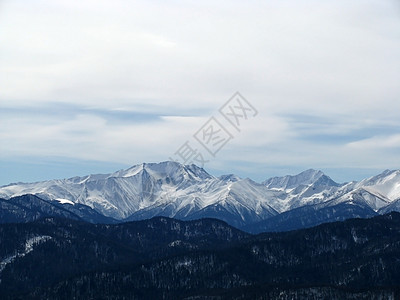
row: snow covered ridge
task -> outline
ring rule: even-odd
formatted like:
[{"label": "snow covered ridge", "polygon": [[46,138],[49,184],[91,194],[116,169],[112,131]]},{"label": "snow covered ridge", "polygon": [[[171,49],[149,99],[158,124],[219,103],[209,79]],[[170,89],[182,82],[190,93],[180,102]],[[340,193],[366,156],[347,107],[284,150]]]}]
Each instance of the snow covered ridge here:
[{"label": "snow covered ridge", "polygon": [[361,181],[342,184],[337,183],[320,171],[308,170],[297,175],[271,178],[261,183],[231,175],[215,177],[195,165],[185,165],[168,161],[160,163],[145,163],[109,174],[101,174],[32,183],[21,183],[0,187],[0,198],[9,199],[13,197],[32,193],[43,199],[56,201],[66,207],[79,203],[89,206],[104,215],[121,220],[134,220],[150,218],[158,215],[182,219],[192,219],[204,217],[214,217],[222,219],[233,225],[239,226],[264,220],[300,207],[313,206],[319,209],[342,204],[364,206],[378,213],[400,209],[400,171],[385,171],[381,174]]}]

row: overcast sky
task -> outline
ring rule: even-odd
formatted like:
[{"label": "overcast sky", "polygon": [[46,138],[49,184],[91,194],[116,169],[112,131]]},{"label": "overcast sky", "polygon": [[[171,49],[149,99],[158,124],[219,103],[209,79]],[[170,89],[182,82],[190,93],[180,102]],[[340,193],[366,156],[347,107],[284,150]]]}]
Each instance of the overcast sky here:
[{"label": "overcast sky", "polygon": [[[94,173],[106,173],[144,162],[158,162],[172,159],[185,142],[208,160],[204,168],[214,175],[233,173],[259,181],[275,175],[294,174],[309,168],[320,169],[339,182],[354,180],[379,173],[385,169],[400,169],[400,4],[397,0],[267,1],[228,1],[34,0],[1,0],[0,5],[0,185],[18,181],[33,181]],[[214,117],[233,137],[212,157],[193,136],[210,118]],[[239,133],[218,111],[238,90],[258,113],[242,118]]]}]

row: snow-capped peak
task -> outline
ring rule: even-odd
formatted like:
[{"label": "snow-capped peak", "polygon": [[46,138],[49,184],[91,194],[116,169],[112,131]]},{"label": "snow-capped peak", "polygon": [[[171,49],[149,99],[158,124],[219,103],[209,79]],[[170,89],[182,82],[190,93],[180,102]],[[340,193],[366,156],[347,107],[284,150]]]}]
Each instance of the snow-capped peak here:
[{"label": "snow-capped peak", "polygon": [[267,187],[273,189],[282,189],[284,190],[293,189],[299,186],[306,185],[310,185],[318,181],[321,177],[325,176],[328,178],[322,171],[311,169],[302,172],[296,175],[289,175],[281,177],[274,177],[266,180],[262,183]]},{"label": "snow-capped peak", "polygon": [[357,184],[357,187],[363,187],[371,192],[376,193],[383,195],[389,199],[393,201],[394,200],[400,199],[400,170],[386,170],[380,174],[361,181]]},{"label": "snow-capped peak", "polygon": [[[261,184],[255,182],[248,178],[244,179],[232,174],[215,177],[195,165],[185,165],[171,161],[157,163],[144,163],[109,174],[101,174],[32,183],[13,184],[0,188],[0,197],[5,199],[26,194],[32,194],[44,199],[56,201],[62,204],[72,204],[77,203],[89,206],[105,216],[120,219],[136,220],[160,215],[179,218],[215,217],[230,220],[232,225],[258,221],[300,207],[320,205],[334,205],[353,202],[363,203],[375,211],[384,209],[400,198],[400,171],[386,171],[381,174],[359,182],[353,182],[341,185],[336,183],[321,171],[310,169],[295,175],[271,178]],[[68,208],[73,205],[64,205]]]},{"label": "snow-capped peak", "polygon": [[177,162],[169,161],[158,163],[143,163],[132,167],[125,170],[121,170],[114,173],[109,176],[111,177],[122,178],[127,178],[136,176],[140,174],[141,172],[145,172],[151,176],[156,179],[172,177],[182,176],[182,179],[194,179],[192,180],[211,178],[212,176],[207,173],[204,169],[200,168],[193,164],[191,165],[184,165]]},{"label": "snow-capped peak", "polygon": [[242,179],[238,176],[233,174],[230,174],[226,175],[222,175],[218,178],[221,180],[227,182],[235,182],[240,180]]}]

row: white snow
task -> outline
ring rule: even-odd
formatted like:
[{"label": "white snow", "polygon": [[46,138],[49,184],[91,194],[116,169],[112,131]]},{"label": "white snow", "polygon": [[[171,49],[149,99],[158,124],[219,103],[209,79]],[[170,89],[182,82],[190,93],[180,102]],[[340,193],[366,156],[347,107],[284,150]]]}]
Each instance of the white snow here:
[{"label": "white snow", "polygon": [[400,171],[399,170],[395,171],[387,171],[383,173],[373,177],[364,180],[359,183],[358,186],[361,186],[367,189],[368,188],[371,192],[375,193],[380,194],[392,201],[400,198]]},{"label": "white snow", "polygon": [[55,199],[57,201],[61,204],[68,204],[75,205],[75,203],[70,200],[66,199],[59,198]]},{"label": "white snow", "polygon": [[368,238],[366,237],[359,237],[357,234],[355,229],[353,227],[351,230],[351,235],[352,233],[353,240],[355,243],[360,244],[364,243],[368,241]]},{"label": "white snow", "polygon": [[184,258],[180,260],[181,261],[176,262],[175,267],[176,269],[184,267],[186,268],[190,267],[193,263],[191,259],[187,258]]},{"label": "white snow", "polygon": [[51,239],[53,238],[49,236],[37,236],[29,238],[25,242],[24,249],[21,251],[9,256],[5,258],[0,261],[0,275],[7,265],[11,263],[16,259],[20,257],[23,257],[34,250],[34,247]]},{"label": "white snow", "polygon": [[360,182],[353,182],[339,186],[323,186],[314,184],[325,175],[321,171],[308,170],[294,176],[275,177],[259,184],[249,179],[242,179],[234,175],[228,175],[217,178],[208,174],[204,170],[192,165],[186,166],[172,162],[142,164],[110,174],[102,174],[59,180],[53,180],[34,183],[23,183],[0,187],[0,197],[7,199],[24,194],[35,194],[45,199],[58,201],[63,204],[81,203],[94,208],[105,215],[119,219],[123,219],[141,210],[160,210],[167,205],[172,209],[169,216],[174,217],[180,210],[187,215],[217,203],[229,212],[245,219],[250,214],[257,221],[299,207],[318,204],[325,205],[335,205],[339,203],[353,201],[353,197],[356,193],[361,194],[364,202],[376,211],[383,208],[400,197],[400,171],[388,171]]}]

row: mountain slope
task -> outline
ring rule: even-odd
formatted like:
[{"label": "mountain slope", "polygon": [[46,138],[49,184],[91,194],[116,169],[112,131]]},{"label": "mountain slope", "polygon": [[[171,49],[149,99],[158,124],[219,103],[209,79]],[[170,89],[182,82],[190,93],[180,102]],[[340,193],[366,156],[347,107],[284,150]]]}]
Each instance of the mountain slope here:
[{"label": "mountain slope", "polygon": [[327,222],[341,221],[350,218],[366,218],[393,211],[400,211],[400,191],[399,187],[400,183],[400,171],[391,171],[387,170],[380,174],[359,182],[352,182],[344,184],[337,184],[321,172],[313,170],[308,170],[295,176],[276,177],[265,182],[268,186],[272,185],[286,194],[285,198],[287,209],[281,213],[275,216],[252,224],[248,224],[241,228],[250,232],[257,233],[267,231],[284,231],[315,226]]},{"label": "mountain slope", "polygon": [[321,225],[313,228],[277,234],[271,233],[252,236],[237,230],[220,221],[211,219],[185,222],[161,217],[149,220],[115,225],[96,225],[69,220],[52,218],[25,224],[0,224],[0,292],[3,299],[27,298],[46,299],[151,299],[313,299],[397,299],[400,282],[400,213],[393,213],[369,219],[357,219]]},{"label": "mountain slope", "polygon": [[301,228],[308,228],[329,222],[342,221],[352,218],[366,218],[376,216],[379,214],[373,210],[362,202],[357,203],[339,203],[335,205],[327,204],[326,203],[314,205],[304,206],[285,212],[271,218],[258,222],[244,226],[242,229],[248,232],[254,233],[271,232],[280,232],[293,230]]},{"label": "mountain slope", "polygon": [[262,183],[266,186],[271,189],[281,189],[285,190],[297,188],[299,186],[305,186],[314,184],[319,181],[320,183],[324,182],[326,186],[332,185],[333,186],[338,186],[338,184],[331,179],[322,172],[317,170],[310,169],[293,176],[289,175],[281,177],[275,177],[268,179]]},{"label": "mountain slope", "polygon": [[194,250],[222,248],[235,243],[250,236],[238,230],[221,221],[208,219],[186,222],[159,217],[150,220],[114,225],[95,225],[67,219],[47,218],[32,223],[18,224],[0,224],[0,293],[3,299],[6,294],[23,294],[40,286],[51,285],[61,280],[87,272],[93,272],[97,270],[124,269],[126,264],[140,264]]},{"label": "mountain slope", "polygon": [[177,217],[181,219],[190,219],[214,216],[213,211],[216,206],[227,212],[225,220],[231,224],[239,226],[252,221],[261,220],[277,214],[276,210],[267,203],[267,199],[275,197],[275,192],[269,190],[264,186],[247,179],[242,179],[231,177],[216,178],[194,165],[186,166],[173,162],[165,162],[157,164],[141,164],[128,169],[105,175],[92,175],[67,179],[24,184],[15,184],[0,188],[0,196],[4,198],[27,194],[34,194],[45,200],[56,200],[66,203],[72,202],[87,205],[103,215],[121,220],[136,220],[149,218],[155,216]]},{"label": "mountain slope", "polygon": [[[8,199],[27,194],[32,194],[58,207],[62,208],[79,217],[90,222],[103,222],[100,217],[104,215],[104,222],[110,222],[110,218],[128,221],[147,219],[156,216],[163,216],[187,220],[212,217],[221,219],[238,228],[252,228],[256,233],[265,230],[283,230],[301,228],[305,226],[312,226],[325,222],[345,219],[351,217],[365,217],[400,209],[400,171],[385,171],[381,174],[358,182],[339,184],[320,171],[310,169],[299,174],[271,178],[260,184],[248,179],[242,179],[232,174],[216,177],[209,174],[203,169],[193,165],[184,165],[174,162],[146,163],[112,173],[33,183],[21,183],[0,187],[0,198]],[[3,204],[3,216],[7,215],[6,209],[12,214],[13,206]]]},{"label": "mountain slope", "polygon": [[8,200],[0,199],[0,217],[1,223],[23,223],[30,222],[50,216],[53,217],[65,218],[75,220],[80,220],[92,223],[113,223],[117,222],[113,219],[106,217],[87,206],[80,204],[60,203],[57,201],[47,201],[33,195],[24,195],[15,197]]}]

